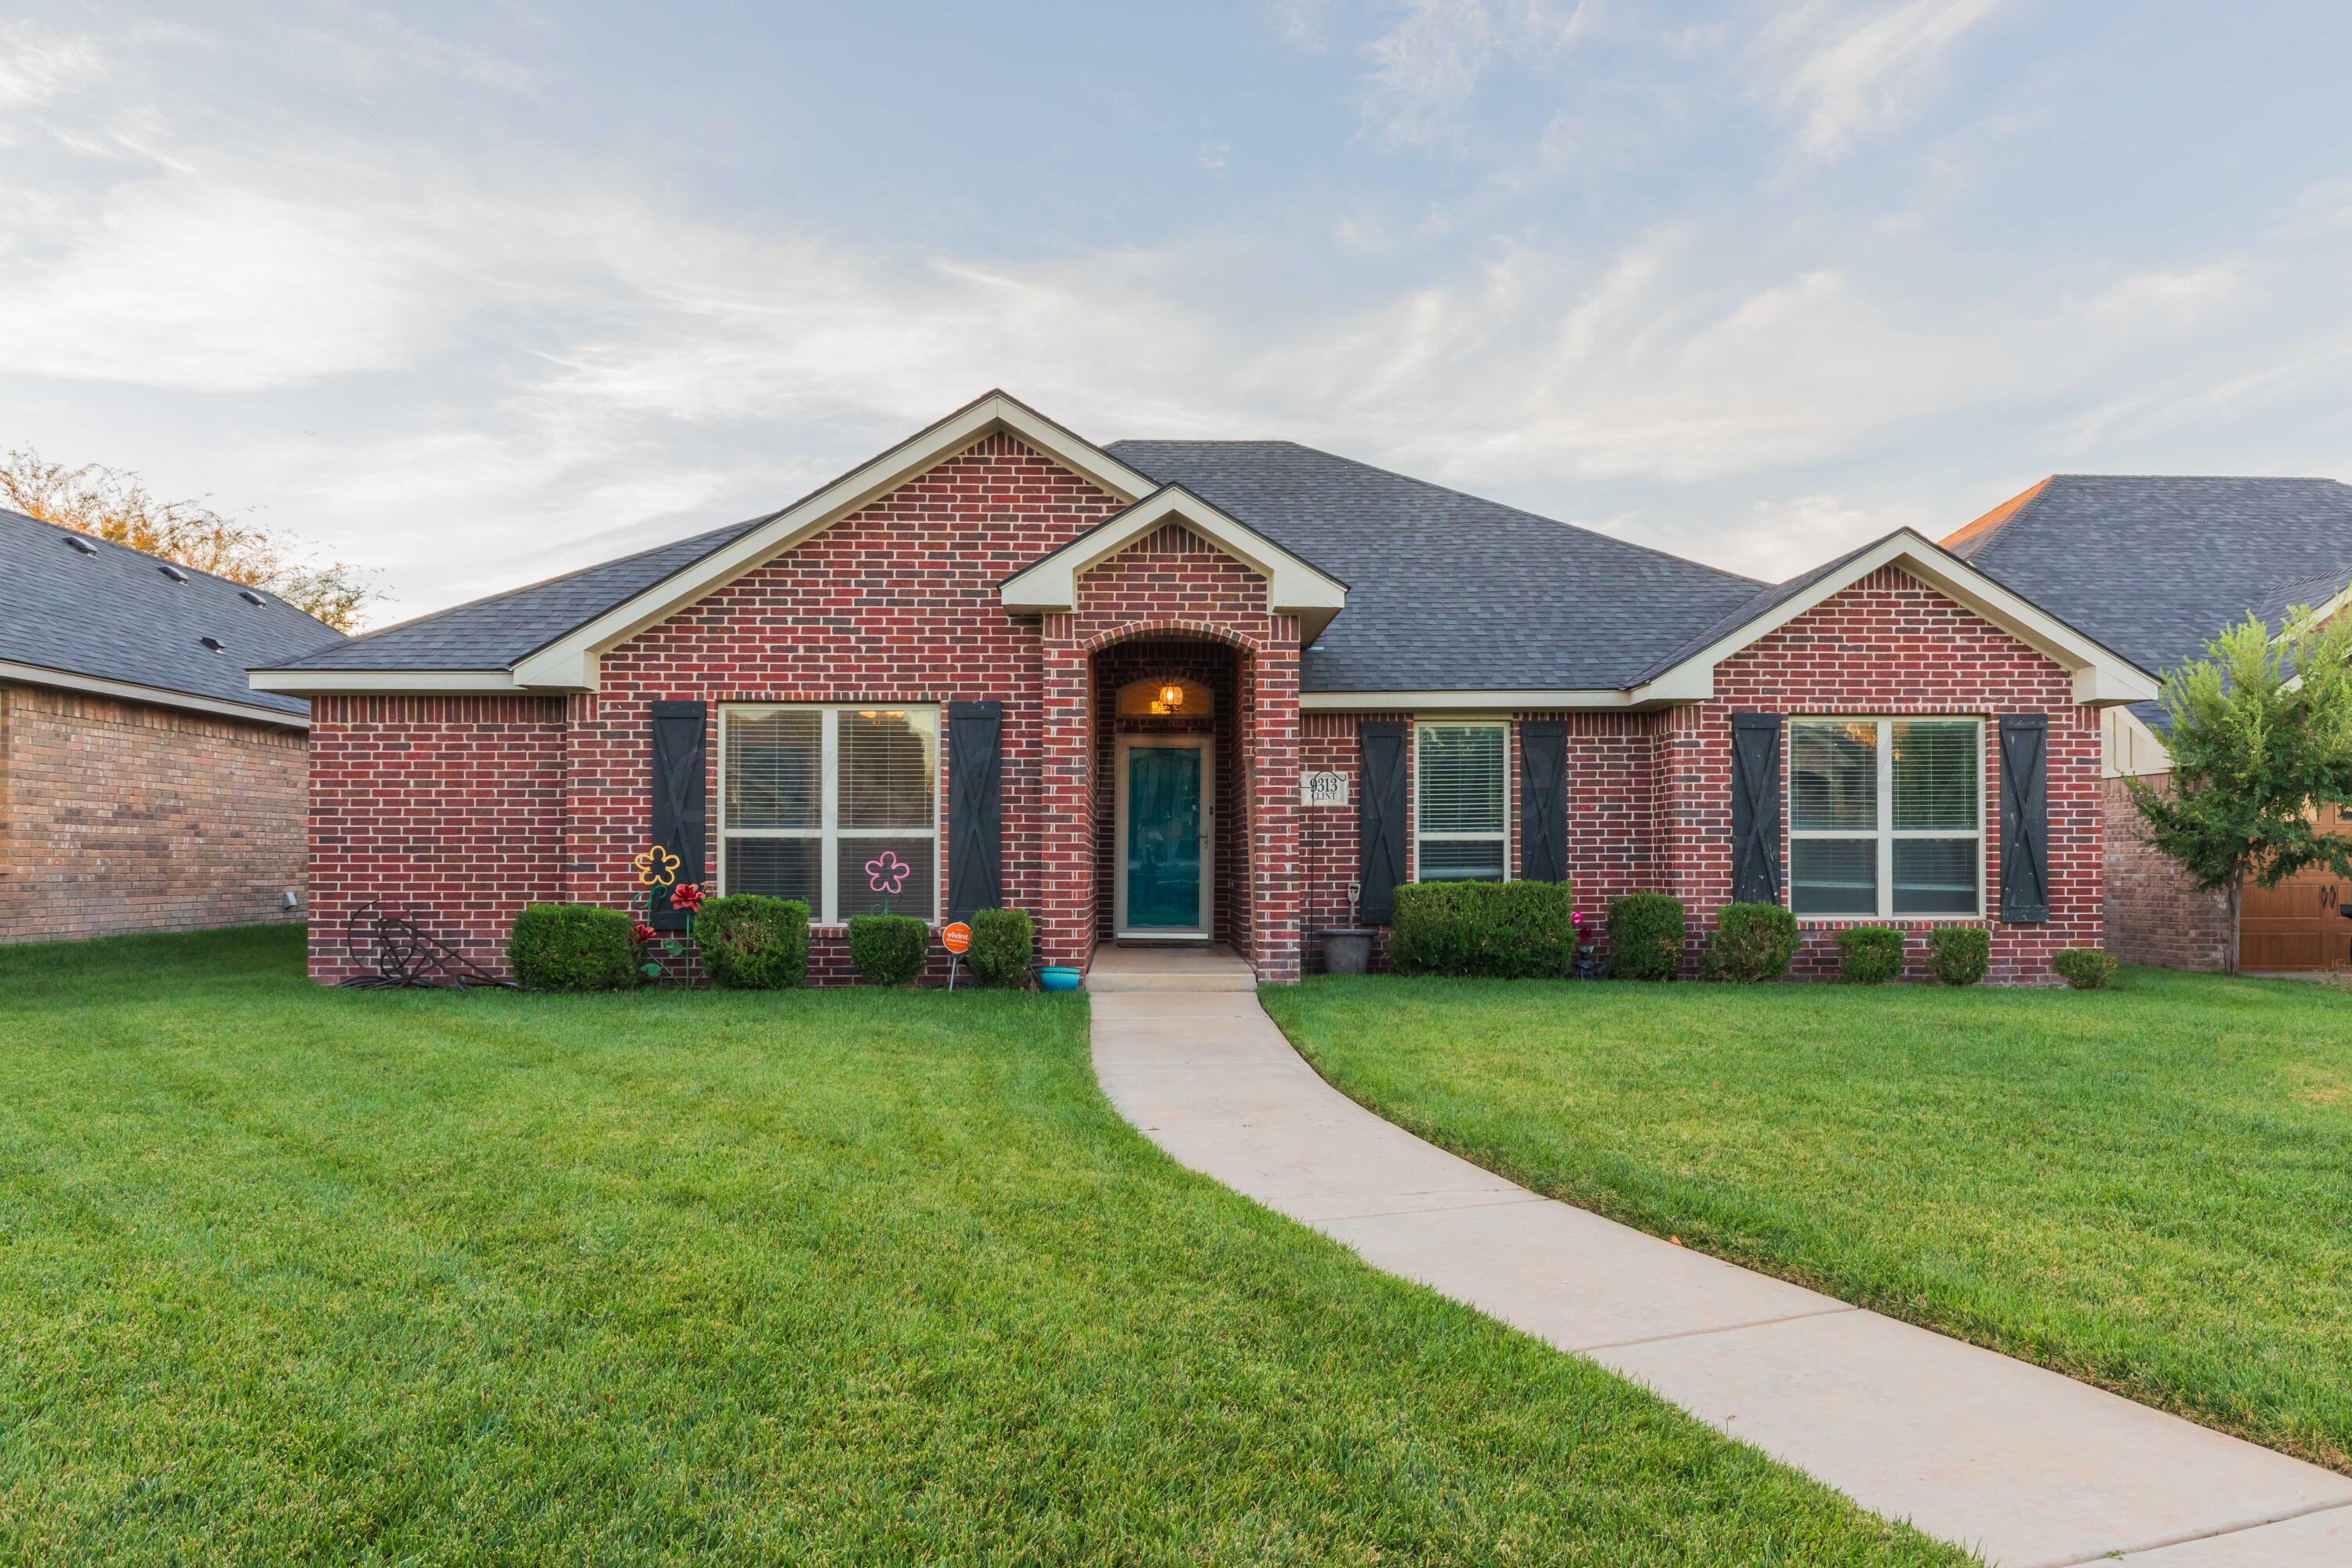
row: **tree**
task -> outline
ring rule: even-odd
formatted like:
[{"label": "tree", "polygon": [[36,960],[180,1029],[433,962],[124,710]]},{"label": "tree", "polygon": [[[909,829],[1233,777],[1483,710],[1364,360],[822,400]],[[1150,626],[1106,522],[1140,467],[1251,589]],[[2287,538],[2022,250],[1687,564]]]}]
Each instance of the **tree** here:
[{"label": "tree", "polygon": [[0,502],[27,515],[177,562],[184,565],[262,589],[344,632],[356,629],[368,605],[380,595],[355,569],[338,560],[321,565],[310,558],[300,541],[188,500],[160,502],[151,496],[136,474],[91,463],[71,469],[19,448],[0,458]]},{"label": "tree", "polygon": [[2319,830],[2316,807],[2352,802],[2352,616],[2318,626],[2308,608],[2297,606],[2276,635],[2252,616],[2211,641],[2205,658],[2168,675],[2162,701],[2170,721],[2171,790],[2160,791],[2137,777],[2126,779],[2149,842],[2179,863],[2194,888],[2228,894],[2231,969],[2238,973],[2241,892],[2248,879],[2267,889],[2307,868],[2322,865],[2352,880],[2352,835]]}]

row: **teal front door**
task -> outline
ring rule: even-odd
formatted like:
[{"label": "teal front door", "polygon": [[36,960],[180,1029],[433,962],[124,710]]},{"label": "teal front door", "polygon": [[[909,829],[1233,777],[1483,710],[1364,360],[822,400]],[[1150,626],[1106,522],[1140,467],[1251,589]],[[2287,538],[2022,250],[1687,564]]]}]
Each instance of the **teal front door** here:
[{"label": "teal front door", "polygon": [[1202,873],[1206,825],[1202,812],[1206,748],[1198,742],[1151,742],[1137,740],[1125,748],[1118,929],[1135,933],[1205,934],[1207,926]]}]

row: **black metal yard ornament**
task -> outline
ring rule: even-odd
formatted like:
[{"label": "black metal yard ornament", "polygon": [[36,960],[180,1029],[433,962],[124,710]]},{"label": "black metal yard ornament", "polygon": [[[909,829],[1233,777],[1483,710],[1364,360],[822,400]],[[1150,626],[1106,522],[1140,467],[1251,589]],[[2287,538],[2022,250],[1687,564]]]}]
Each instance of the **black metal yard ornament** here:
[{"label": "black metal yard ornament", "polygon": [[393,914],[371,902],[353,911],[346,924],[346,949],[353,964],[368,972],[346,978],[341,984],[352,988],[412,988],[460,989],[480,986],[518,989],[516,983],[492,974],[426,932],[409,917]]}]

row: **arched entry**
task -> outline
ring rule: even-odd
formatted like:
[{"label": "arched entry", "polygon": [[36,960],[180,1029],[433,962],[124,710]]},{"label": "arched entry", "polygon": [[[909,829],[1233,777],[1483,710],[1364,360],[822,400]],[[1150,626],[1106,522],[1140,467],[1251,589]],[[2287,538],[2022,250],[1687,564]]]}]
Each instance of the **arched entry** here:
[{"label": "arched entry", "polygon": [[1248,921],[1244,761],[1236,722],[1243,651],[1222,640],[1152,632],[1095,651],[1097,938],[1128,942],[1204,942],[1220,940],[1244,946]]}]

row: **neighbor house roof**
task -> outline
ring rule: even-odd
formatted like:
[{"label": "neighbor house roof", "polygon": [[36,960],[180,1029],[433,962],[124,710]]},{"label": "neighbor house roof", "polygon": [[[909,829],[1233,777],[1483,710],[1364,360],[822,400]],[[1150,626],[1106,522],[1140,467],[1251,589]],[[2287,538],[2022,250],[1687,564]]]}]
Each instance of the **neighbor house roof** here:
[{"label": "neighbor house roof", "polygon": [[65,687],[205,711],[220,711],[297,724],[306,721],[308,703],[297,697],[255,690],[247,684],[247,668],[274,664],[343,640],[339,632],[269,594],[7,510],[0,510],[0,679]]},{"label": "neighbor house roof", "polygon": [[2326,479],[2056,475],[1948,537],[1947,546],[1974,567],[2151,670],[2161,672],[2199,658],[2215,634],[2252,614],[2273,625],[2295,604],[2322,607],[2352,585],[2352,487]]},{"label": "neighbor house roof", "polygon": [[[1778,587],[1291,441],[1123,441],[1097,447],[1002,392],[992,392],[789,506],[770,514],[370,634],[256,674],[275,689],[572,689],[593,685],[596,653],[821,531],[915,473],[992,431],[1006,431],[1084,474],[1128,504],[1091,533],[1045,557],[1002,584],[1009,609],[1034,611],[1070,597],[1072,578],[1099,550],[1167,514],[1206,531],[1268,573],[1279,607],[1300,615],[1310,645],[1301,658],[1300,691],[1327,708],[1385,698],[1427,707],[1442,695],[1498,705],[1603,706],[1686,699],[1711,679],[1712,662],[1790,606],[1834,588],[1838,569],[1867,570],[1866,547]],[[2033,632],[2078,670],[2102,671],[2089,687],[2111,701],[2121,661],[2062,626]],[[1907,534],[1898,555],[1988,602],[2015,603],[1928,542]],[[2137,691],[2148,683],[2131,671],[2120,679]]]}]

